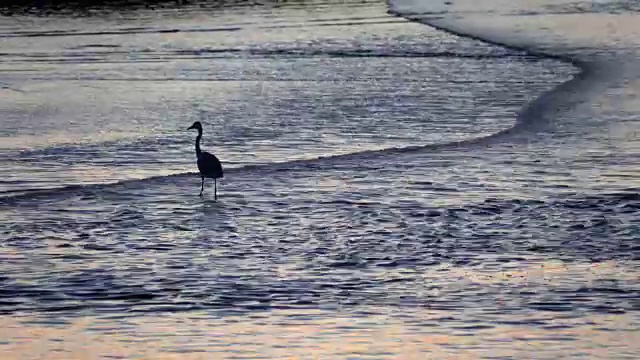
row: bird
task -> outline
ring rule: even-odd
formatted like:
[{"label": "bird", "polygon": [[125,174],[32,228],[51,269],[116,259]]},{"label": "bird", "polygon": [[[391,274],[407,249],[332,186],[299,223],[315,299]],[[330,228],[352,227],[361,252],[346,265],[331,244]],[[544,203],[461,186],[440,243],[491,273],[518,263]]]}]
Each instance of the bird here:
[{"label": "bird", "polygon": [[204,184],[205,178],[214,178],[214,197],[217,201],[217,179],[223,177],[223,171],[222,166],[218,158],[214,155],[208,152],[201,150],[200,143],[203,132],[202,124],[198,121],[196,121],[186,130],[196,129],[198,132],[195,143],[195,150],[197,158],[197,164],[202,181],[201,184],[201,190],[199,196],[203,196]]}]

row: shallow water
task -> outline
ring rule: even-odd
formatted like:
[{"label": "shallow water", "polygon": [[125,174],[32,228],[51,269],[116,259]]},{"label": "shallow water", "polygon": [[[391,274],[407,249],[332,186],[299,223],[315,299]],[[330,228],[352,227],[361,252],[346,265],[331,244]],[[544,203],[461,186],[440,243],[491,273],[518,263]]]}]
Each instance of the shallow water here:
[{"label": "shallow water", "polygon": [[[0,200],[2,274],[0,278],[1,358],[299,358],[421,358],[425,356],[484,358],[632,358],[638,351],[640,197],[638,193],[637,83],[632,61],[622,67],[606,66],[614,55],[631,53],[632,42],[583,71],[568,63],[457,36],[386,14],[385,3],[233,8],[217,13],[195,9],[78,19],[35,18],[39,34],[24,34],[25,19],[11,17],[3,26],[1,115],[3,119]],[[199,177],[194,173],[193,134],[184,130],[195,119],[205,122],[204,147],[220,156],[227,169],[215,203],[210,189],[199,199]],[[434,25],[476,30],[480,21],[471,17],[439,18]],[[483,35],[497,42],[509,15],[486,24]],[[551,36],[531,46],[562,56],[564,48]],[[590,58],[589,48],[565,53]],[[510,39],[523,48],[527,39],[514,36]]]},{"label": "shallow water", "polygon": [[[317,8],[318,15],[302,13],[296,8],[273,13],[262,7],[246,13],[193,13],[189,19],[173,18],[171,12],[141,29],[131,31],[139,18],[116,20],[108,32],[79,28],[65,31],[92,35],[26,37],[15,30],[5,33],[6,54],[3,67],[7,89],[0,105],[4,121],[0,167],[11,176],[0,181],[0,191],[7,193],[32,189],[49,189],[71,184],[100,183],[159,175],[178,174],[193,170],[193,133],[185,130],[195,120],[205,121],[205,146],[221,154],[228,167],[289,161],[393,147],[441,143],[489,135],[513,125],[515,114],[524,103],[567,77],[572,70],[568,66],[449,35],[386,14],[383,3],[355,7],[359,16],[350,15],[348,4],[334,9]],[[167,29],[180,29],[178,33],[162,33]]]}]

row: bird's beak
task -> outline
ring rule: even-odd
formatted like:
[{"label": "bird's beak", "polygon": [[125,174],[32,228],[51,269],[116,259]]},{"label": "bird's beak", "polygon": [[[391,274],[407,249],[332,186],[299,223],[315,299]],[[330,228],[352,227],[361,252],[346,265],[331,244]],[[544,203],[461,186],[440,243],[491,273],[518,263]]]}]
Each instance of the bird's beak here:
[{"label": "bird's beak", "polygon": [[194,126],[193,125],[188,128],[187,129],[187,130],[194,129]]}]

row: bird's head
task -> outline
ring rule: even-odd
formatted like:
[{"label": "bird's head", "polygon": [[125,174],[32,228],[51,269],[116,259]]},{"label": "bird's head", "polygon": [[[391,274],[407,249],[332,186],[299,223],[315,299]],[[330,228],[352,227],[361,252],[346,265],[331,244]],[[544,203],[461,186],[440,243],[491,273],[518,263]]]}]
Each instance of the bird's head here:
[{"label": "bird's head", "polygon": [[202,124],[198,121],[194,122],[187,130],[193,129],[197,129],[198,131],[202,131]]}]

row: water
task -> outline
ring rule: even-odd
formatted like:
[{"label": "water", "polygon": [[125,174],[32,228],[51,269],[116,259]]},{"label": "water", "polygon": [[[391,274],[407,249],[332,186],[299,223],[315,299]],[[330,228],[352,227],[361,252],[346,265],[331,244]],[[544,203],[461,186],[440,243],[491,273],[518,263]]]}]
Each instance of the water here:
[{"label": "water", "polygon": [[[404,2],[318,2],[211,9],[192,7],[156,11],[108,12],[90,17],[4,17],[2,22],[0,166],[0,258],[0,351],[3,359],[138,358],[170,359],[247,358],[421,358],[427,357],[511,358],[633,358],[638,351],[640,296],[640,201],[637,171],[640,155],[636,53],[635,8],[608,3],[584,9],[574,4],[535,2],[503,8],[499,1],[476,2],[471,13],[463,0],[450,5]],[[209,186],[200,199],[192,132],[185,130],[195,119],[205,123],[203,147],[221,157],[226,171],[215,203]],[[597,36],[585,35],[579,19],[589,19]],[[430,28],[425,23],[460,34],[485,39],[496,45]]]}]

